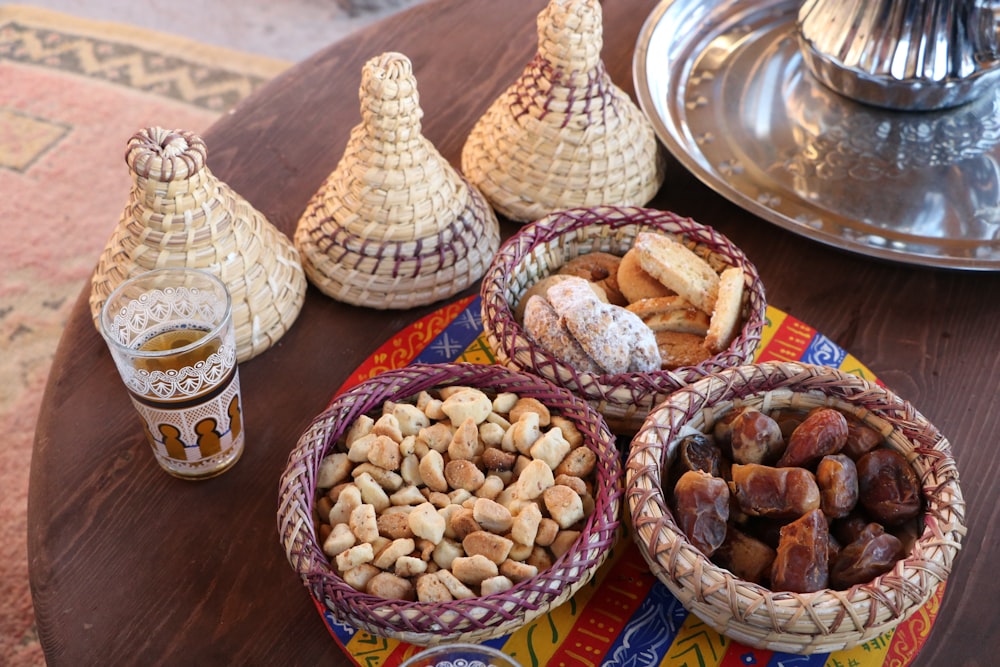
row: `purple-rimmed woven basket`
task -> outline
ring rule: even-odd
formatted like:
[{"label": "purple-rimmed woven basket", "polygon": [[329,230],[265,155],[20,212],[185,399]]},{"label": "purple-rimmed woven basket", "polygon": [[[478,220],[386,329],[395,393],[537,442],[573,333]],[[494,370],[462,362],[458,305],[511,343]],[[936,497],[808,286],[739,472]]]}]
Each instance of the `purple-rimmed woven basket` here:
[{"label": "purple-rimmed woven basket", "polygon": [[[920,609],[947,578],[965,533],[965,508],[956,467],[948,440],[909,403],[876,384],[835,369],[796,362],[768,362],[725,370],[680,390],[652,411],[632,442],[626,468],[626,499],[634,528],[634,539],[650,568],[684,606],[717,631],[747,645],[777,651],[804,654],[842,650],[878,637]],[[834,407],[881,432],[888,446],[904,454],[918,474],[924,499],[923,529],[907,556],[887,573],[846,590],[826,589],[812,593],[773,592],[764,587],[741,579],[715,564],[692,545],[678,526],[664,497],[662,474],[675,455],[670,446],[689,428],[710,433],[715,422],[733,409],[748,405],[765,411],[784,408],[807,410],[820,406]]]},{"label": "purple-rimmed woven basket", "polygon": [[[719,370],[752,362],[767,317],[765,292],[757,270],[743,252],[724,236],[710,227],[670,212],[645,207],[607,207],[571,209],[553,214],[525,226],[501,246],[482,282],[482,319],[487,341],[499,363],[515,369],[536,374],[581,396],[602,413],[612,429],[618,432],[635,433],[651,408],[678,388]],[[739,266],[744,272],[746,287],[742,329],[726,350],[697,365],[653,372],[598,375],[579,371],[534,344],[514,317],[513,309],[530,286],[578,255],[598,251],[623,256],[632,246],[637,235],[645,230],[677,235],[718,271],[726,266]]]},{"label": "purple-rimmed woven basket", "polygon": [[[587,583],[605,560],[617,536],[622,489],[621,464],[614,437],[600,415],[578,397],[535,376],[493,365],[455,364],[418,364],[382,373],[337,397],[326,411],[316,417],[293,449],[279,486],[278,530],[287,558],[314,599],[340,621],[378,635],[421,645],[450,641],[479,642],[508,633],[569,599],[579,588]],[[317,472],[322,459],[359,416],[381,408],[385,400],[400,401],[415,397],[420,391],[451,385],[477,387],[489,393],[513,392],[523,397],[533,397],[573,423],[583,435],[585,445],[597,455],[594,492],[595,506],[575,544],[546,570],[502,593],[440,603],[427,603],[385,599],[355,590],[336,573],[318,540],[314,517]]]}]

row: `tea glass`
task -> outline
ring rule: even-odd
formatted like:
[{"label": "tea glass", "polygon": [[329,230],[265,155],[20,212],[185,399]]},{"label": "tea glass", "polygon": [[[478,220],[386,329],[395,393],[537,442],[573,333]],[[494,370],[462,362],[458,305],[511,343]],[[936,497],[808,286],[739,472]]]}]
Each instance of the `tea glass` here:
[{"label": "tea glass", "polygon": [[408,659],[399,667],[521,667],[519,663],[511,657],[497,650],[485,645],[479,645],[468,643],[443,643],[423,650]]},{"label": "tea glass", "polygon": [[207,271],[184,268],[166,268],[149,271],[126,280],[113,291],[100,311],[100,328],[139,417],[158,464],[169,474],[183,479],[203,479],[221,474],[235,464],[244,450],[243,410],[237,362],[231,297],[223,281]]}]

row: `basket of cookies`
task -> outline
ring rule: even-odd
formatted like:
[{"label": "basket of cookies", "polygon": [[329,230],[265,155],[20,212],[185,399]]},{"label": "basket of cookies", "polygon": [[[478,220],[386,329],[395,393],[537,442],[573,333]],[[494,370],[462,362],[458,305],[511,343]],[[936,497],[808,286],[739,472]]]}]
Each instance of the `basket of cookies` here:
[{"label": "basket of cookies", "polygon": [[626,499],[637,546],[653,572],[683,605],[717,631],[748,646],[803,655],[841,650],[878,638],[923,607],[946,581],[965,534],[965,508],[956,467],[948,440],[906,401],[881,386],[836,369],[797,362],[766,362],[721,371],[679,390],[652,411],[633,440],[626,467]]},{"label": "basket of cookies", "polygon": [[622,468],[614,437],[599,414],[578,397],[538,377],[494,365],[452,364],[416,364],[381,374],[341,394],[309,425],[291,454],[280,485],[279,532],[288,560],[319,607],[338,620],[377,635],[421,645],[450,641],[479,642],[508,633],[567,600],[593,576],[606,557],[618,534]]},{"label": "basket of cookies", "polygon": [[713,228],[670,212],[647,208],[605,206],[561,211],[526,225],[502,246],[482,282],[482,320],[487,341],[499,363],[518,370],[534,373],[583,397],[603,415],[614,431],[635,433],[652,407],[678,388],[718,370],[751,362],[766,319],[765,291],[755,267],[741,250]]}]

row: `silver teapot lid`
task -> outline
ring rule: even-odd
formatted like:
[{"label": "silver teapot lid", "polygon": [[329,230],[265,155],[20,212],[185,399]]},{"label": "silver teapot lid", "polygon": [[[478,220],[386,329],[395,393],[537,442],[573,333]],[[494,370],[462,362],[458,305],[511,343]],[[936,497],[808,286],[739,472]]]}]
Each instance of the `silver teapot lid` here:
[{"label": "silver teapot lid", "polygon": [[804,62],[816,78],[838,93],[867,104],[900,110],[928,110],[952,107],[970,101],[1000,78],[1000,56],[997,31],[1000,3],[978,0],[806,0],[799,9],[797,27]]}]

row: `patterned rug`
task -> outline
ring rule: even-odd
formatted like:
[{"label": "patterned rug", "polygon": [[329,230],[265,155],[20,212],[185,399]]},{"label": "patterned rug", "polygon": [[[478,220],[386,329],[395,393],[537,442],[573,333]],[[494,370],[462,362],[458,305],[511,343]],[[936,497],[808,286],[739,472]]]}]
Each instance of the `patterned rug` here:
[{"label": "patterned rug", "polygon": [[0,662],[11,667],[44,665],[44,658],[36,637],[28,583],[26,524],[29,467],[36,418],[51,360],[66,319],[120,215],[131,184],[123,158],[126,141],[138,129],[152,125],[203,132],[219,116],[289,64],[120,25],[85,21],[29,7],[0,6],[0,199],[0,432],[5,435],[0,457]]}]

